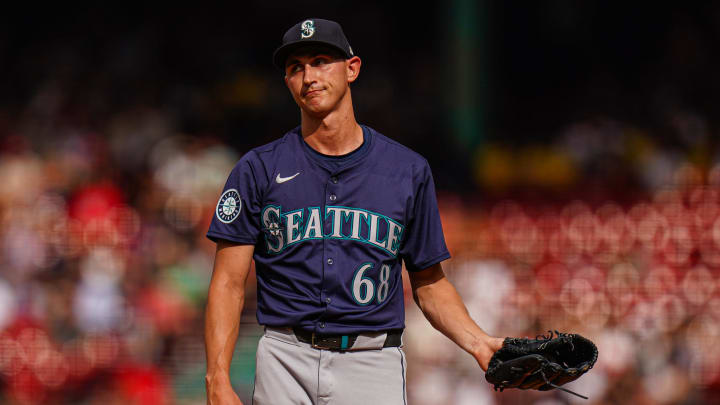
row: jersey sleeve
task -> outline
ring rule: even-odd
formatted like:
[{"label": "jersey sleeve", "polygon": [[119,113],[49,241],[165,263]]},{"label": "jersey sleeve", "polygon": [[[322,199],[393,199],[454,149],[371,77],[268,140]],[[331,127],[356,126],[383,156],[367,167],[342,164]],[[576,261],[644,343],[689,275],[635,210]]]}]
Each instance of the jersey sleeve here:
[{"label": "jersey sleeve", "polygon": [[400,254],[408,271],[420,271],[449,258],[450,254],[446,246],[438,208],[434,183],[430,168],[426,162],[416,180],[416,188],[414,202],[409,219],[405,237],[400,249]]},{"label": "jersey sleeve", "polygon": [[212,221],[206,236],[217,243],[218,239],[223,239],[243,244],[256,244],[262,231],[260,226],[261,194],[262,181],[258,178],[251,152],[242,157],[230,173],[216,206]]}]

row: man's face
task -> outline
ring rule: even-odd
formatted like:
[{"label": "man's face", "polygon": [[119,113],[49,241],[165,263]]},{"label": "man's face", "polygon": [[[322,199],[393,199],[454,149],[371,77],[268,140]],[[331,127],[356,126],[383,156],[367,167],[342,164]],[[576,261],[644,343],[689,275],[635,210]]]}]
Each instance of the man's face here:
[{"label": "man's face", "polygon": [[307,113],[314,116],[323,116],[335,109],[347,92],[349,83],[355,80],[357,74],[349,65],[356,59],[359,68],[359,57],[347,60],[326,49],[320,48],[304,48],[292,54],[287,58],[285,70],[285,81],[298,106]]}]

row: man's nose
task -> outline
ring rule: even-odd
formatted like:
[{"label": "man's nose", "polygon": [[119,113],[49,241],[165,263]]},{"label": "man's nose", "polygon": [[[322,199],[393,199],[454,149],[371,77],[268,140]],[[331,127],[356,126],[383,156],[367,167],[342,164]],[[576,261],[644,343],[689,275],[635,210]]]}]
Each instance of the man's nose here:
[{"label": "man's nose", "polygon": [[304,73],[303,80],[305,84],[310,84],[315,81],[316,75],[316,71],[315,67],[311,66],[310,64],[306,64],[304,69]]}]

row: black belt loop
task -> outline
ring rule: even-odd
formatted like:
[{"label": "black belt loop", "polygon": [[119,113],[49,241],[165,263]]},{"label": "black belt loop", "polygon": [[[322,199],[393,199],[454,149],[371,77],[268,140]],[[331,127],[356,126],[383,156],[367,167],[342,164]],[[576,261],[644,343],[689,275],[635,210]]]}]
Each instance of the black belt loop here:
[{"label": "black belt loop", "polygon": [[[338,335],[323,335],[303,330],[299,328],[292,328],[295,335],[300,342],[309,344],[314,348],[322,350],[334,350],[341,351],[350,350],[360,334]],[[378,332],[386,334],[386,338],[382,347],[398,347],[402,345],[402,337],[403,329],[394,329]]]},{"label": "black belt loop", "polygon": [[402,336],[403,330],[402,329],[398,330],[389,330],[385,341],[383,347],[398,347],[402,345]]}]

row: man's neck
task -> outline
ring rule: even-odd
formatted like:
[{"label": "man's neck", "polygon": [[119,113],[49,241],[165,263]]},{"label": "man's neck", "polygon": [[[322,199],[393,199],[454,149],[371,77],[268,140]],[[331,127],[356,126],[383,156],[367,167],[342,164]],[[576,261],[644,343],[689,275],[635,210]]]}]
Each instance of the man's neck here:
[{"label": "man's neck", "polygon": [[303,137],[310,147],[322,154],[336,156],[343,155],[351,152],[361,146],[363,142],[363,134],[362,129],[358,124],[355,119],[352,106],[349,108],[343,108],[336,110],[325,116],[320,118],[313,117],[303,112],[301,128]]}]

